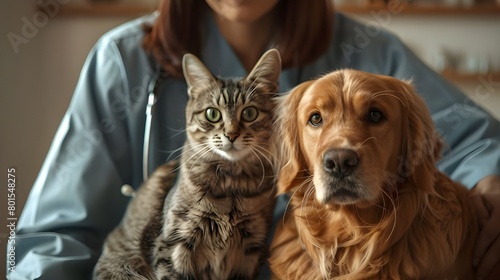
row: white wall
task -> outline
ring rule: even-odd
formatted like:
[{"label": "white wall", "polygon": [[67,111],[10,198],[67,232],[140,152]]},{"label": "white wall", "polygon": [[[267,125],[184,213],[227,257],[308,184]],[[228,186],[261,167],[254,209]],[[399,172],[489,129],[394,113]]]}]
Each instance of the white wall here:
[{"label": "white wall", "polygon": [[[22,35],[23,17],[31,21],[36,13],[35,1],[3,0],[0,10],[0,125],[1,129],[0,169],[5,179],[7,167],[16,167],[17,191],[17,216],[19,216],[26,197],[47,152],[53,136],[71,98],[80,70],[87,55],[94,43],[104,32],[130,18],[73,18],[59,17],[49,18],[47,23],[39,27],[28,43],[19,45],[19,53],[15,53],[7,37],[10,32]],[[457,51],[490,56],[495,67],[500,71],[500,17],[450,17],[446,16],[420,17],[393,15],[386,28],[393,30],[418,53],[427,61],[432,62],[431,57],[442,45]],[[488,96],[480,95],[481,100],[489,110],[500,118],[500,88],[498,84],[491,86],[492,92]],[[479,82],[473,82],[459,85],[475,98],[479,96],[474,94]],[[4,251],[6,238],[6,228],[0,225],[0,250]],[[0,212],[0,221],[6,221],[6,210],[2,201]],[[4,254],[0,254],[0,275],[3,275]],[[4,185],[0,190],[0,198],[4,201],[7,194]],[[363,16],[363,20],[374,21],[370,16]]]}]

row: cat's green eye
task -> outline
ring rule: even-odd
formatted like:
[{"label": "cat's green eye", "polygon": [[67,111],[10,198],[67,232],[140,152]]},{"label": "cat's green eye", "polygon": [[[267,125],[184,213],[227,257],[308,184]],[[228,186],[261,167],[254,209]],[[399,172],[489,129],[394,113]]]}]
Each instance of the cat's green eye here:
[{"label": "cat's green eye", "polygon": [[208,108],[207,110],[206,108],[205,115],[206,119],[210,122],[215,123],[219,121],[220,121],[221,117],[221,113],[218,109],[212,108]]},{"label": "cat's green eye", "polygon": [[247,122],[251,122],[255,120],[258,116],[258,112],[259,113],[257,108],[253,106],[251,106],[246,108],[242,111],[242,115],[241,116],[243,120]]}]

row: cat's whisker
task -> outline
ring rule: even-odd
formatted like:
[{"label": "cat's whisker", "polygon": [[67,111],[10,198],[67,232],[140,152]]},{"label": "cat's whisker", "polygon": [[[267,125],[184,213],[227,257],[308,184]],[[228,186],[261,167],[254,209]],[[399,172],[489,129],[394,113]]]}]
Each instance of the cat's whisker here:
[{"label": "cat's whisker", "polygon": [[[299,193],[300,189],[306,185],[306,180],[303,181],[292,193],[289,200],[288,201],[284,211],[284,213],[286,213],[288,212],[288,208],[291,204],[291,202],[295,195]],[[285,215],[283,215],[282,221],[285,222]]]},{"label": "cat's whisker", "polygon": [[[202,148],[210,146],[210,144],[208,143],[190,143],[189,145],[185,145],[183,151],[183,153],[185,153],[198,150],[200,147]],[[187,148],[189,149],[186,149]]]},{"label": "cat's whisker", "polygon": [[207,143],[195,143],[197,144],[191,143],[189,146],[189,150],[188,148],[187,150],[188,146],[185,145],[173,150],[163,150],[162,152],[170,154],[166,161],[169,161],[171,157],[179,152],[180,152],[176,157],[171,160],[177,159],[184,153],[187,151],[193,150],[197,149],[198,146],[206,145],[210,145]]},{"label": "cat's whisker", "polygon": [[[164,151],[165,153],[169,153],[169,155],[166,160],[166,161],[175,160],[181,157],[182,155],[183,147],[181,147],[179,148],[174,150],[168,151]],[[175,156],[173,159],[172,157],[175,155]],[[181,152],[178,154],[176,153]]]},{"label": "cat's whisker", "polygon": [[[260,146],[255,146],[254,148],[256,152],[258,152],[267,162],[271,168],[273,167],[273,163],[271,159],[267,156],[270,155],[272,156],[269,151],[264,148],[263,148]],[[262,149],[264,151],[262,151],[258,149]]]},{"label": "cat's whisker", "polygon": [[187,129],[185,128],[181,129],[176,129],[178,130],[172,129],[168,129],[171,131],[177,132],[168,138],[169,140],[179,136],[180,135],[186,133]]},{"label": "cat's whisker", "polygon": [[188,158],[184,160],[183,161],[179,166],[177,169],[179,169],[185,165],[186,165],[191,162],[191,160],[197,156],[199,157],[197,158],[196,158],[195,162],[190,165],[194,165],[199,158],[200,158],[199,155],[201,153],[205,154],[211,150],[209,144],[198,144],[200,145],[196,145],[196,147],[191,147],[182,153],[183,155],[186,154],[190,154],[191,151],[197,151],[194,153]]},{"label": "cat's whisker", "polygon": [[254,149],[250,149],[250,150],[259,161],[261,166],[262,176],[261,175],[261,180],[257,186],[256,188],[259,189],[263,183],[265,179],[265,173],[266,175],[265,167],[262,161],[255,150],[254,152]]},{"label": "cat's whisker", "polygon": [[185,132],[186,132],[186,127],[177,129],[169,127],[167,127],[165,128],[169,130],[169,131],[178,132],[167,139],[172,139],[177,136]]},{"label": "cat's whisker", "polygon": [[[264,151],[263,155],[265,155],[267,160],[272,167],[273,165],[273,160],[274,158],[275,162],[279,162],[279,158],[274,154],[272,153],[270,149],[267,149],[260,144],[259,142],[256,146],[257,149],[260,149]],[[270,159],[266,156],[269,156],[273,159]],[[261,144],[268,145],[265,143],[263,143]]]},{"label": "cat's whisker", "polygon": [[[201,149],[203,149],[203,150],[210,146],[210,144],[206,143],[201,143],[194,145],[195,144],[185,145],[183,149],[181,149],[181,154],[177,157],[181,157],[185,154],[191,154],[194,150],[196,154],[196,150],[197,151]],[[189,157],[188,161],[190,159]]]},{"label": "cat's whisker", "polygon": [[[213,152],[210,146],[206,146],[208,147],[204,147],[202,150],[198,151],[191,156],[190,159],[191,159],[196,156],[198,157],[191,163],[191,168],[197,165],[198,160],[202,159],[206,154]],[[192,160],[187,160],[187,162],[190,162]]]}]

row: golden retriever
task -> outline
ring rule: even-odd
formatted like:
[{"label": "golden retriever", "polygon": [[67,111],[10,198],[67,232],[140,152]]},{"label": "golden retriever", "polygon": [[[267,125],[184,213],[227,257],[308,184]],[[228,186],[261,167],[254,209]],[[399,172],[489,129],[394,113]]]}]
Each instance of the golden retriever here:
[{"label": "golden retriever", "polygon": [[472,208],[468,203],[468,191],[437,170],[435,164],[441,152],[441,142],[425,103],[415,92],[411,84],[394,78],[353,70],[340,70],[328,74],[316,80],[305,82],[280,99],[277,122],[281,129],[280,146],[283,161],[278,179],[278,192],[291,194],[291,198],[285,216],[278,226],[271,247],[270,266],[275,278],[282,279],[457,279],[473,279],[472,250],[478,228]]}]

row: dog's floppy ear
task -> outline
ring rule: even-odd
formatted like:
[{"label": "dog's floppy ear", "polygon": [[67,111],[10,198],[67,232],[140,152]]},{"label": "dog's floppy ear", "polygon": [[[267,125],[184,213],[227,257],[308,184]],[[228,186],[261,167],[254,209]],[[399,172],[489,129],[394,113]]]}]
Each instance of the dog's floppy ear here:
[{"label": "dog's floppy ear", "polygon": [[298,116],[297,112],[300,101],[305,91],[313,81],[307,81],[297,86],[286,95],[278,97],[278,102],[276,113],[276,126],[278,127],[279,135],[276,142],[278,155],[278,178],[277,182],[278,194],[285,193],[291,190],[296,184],[296,180],[305,179],[301,174],[306,168],[300,145],[300,133],[298,125]]},{"label": "dog's floppy ear", "polygon": [[433,192],[436,173],[436,162],[440,157],[442,145],[442,139],[439,137],[427,106],[424,101],[415,91],[414,87],[408,82],[401,82],[406,108],[403,108],[403,112],[406,112],[406,116],[403,121],[403,136],[401,156],[401,160],[399,164],[399,173],[400,179],[407,181],[408,180],[415,184],[418,188],[428,192]]}]

